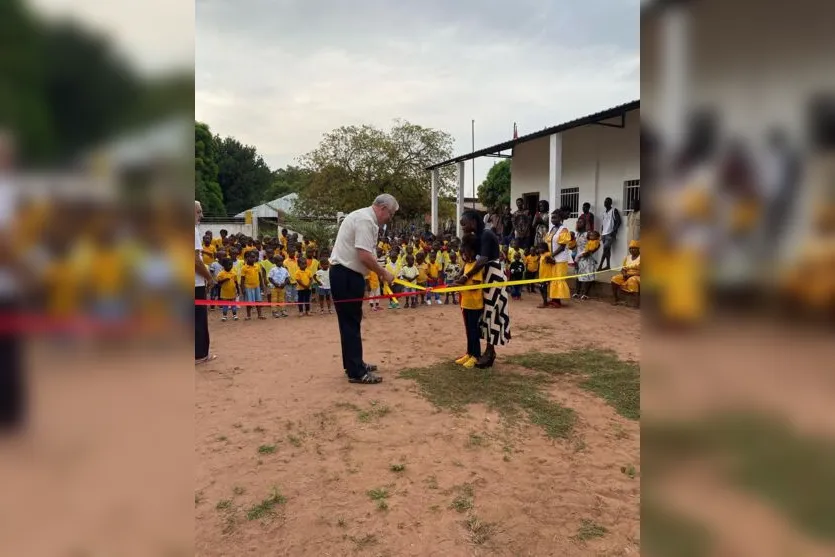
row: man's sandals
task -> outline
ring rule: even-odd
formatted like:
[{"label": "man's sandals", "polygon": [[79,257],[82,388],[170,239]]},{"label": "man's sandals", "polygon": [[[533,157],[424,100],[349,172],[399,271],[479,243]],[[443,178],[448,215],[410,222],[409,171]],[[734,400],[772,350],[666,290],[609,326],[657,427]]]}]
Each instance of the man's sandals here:
[{"label": "man's sandals", "polygon": [[353,378],[349,377],[349,383],[370,384],[377,384],[382,382],[382,378],[374,373],[377,369],[377,366],[373,364],[369,364],[365,363],[364,366],[366,373],[360,378]]}]

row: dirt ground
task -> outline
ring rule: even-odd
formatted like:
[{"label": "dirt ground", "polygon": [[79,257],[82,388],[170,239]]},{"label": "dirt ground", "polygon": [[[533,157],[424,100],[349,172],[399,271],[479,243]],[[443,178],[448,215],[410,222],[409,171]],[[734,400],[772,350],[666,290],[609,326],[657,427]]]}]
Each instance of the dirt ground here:
[{"label": "dirt ground", "polygon": [[[622,472],[624,465],[640,465],[639,423],[619,416],[606,402],[566,381],[557,380],[549,396],[578,413],[572,439],[551,441],[538,426],[525,425],[508,439],[497,415],[477,405],[460,416],[436,408],[420,395],[413,381],[397,377],[400,370],[457,358],[465,346],[463,324],[456,306],[435,306],[410,310],[366,312],[363,328],[366,361],[378,364],[385,382],[375,386],[349,385],[342,370],[336,315],[263,321],[221,323],[219,312],[210,314],[213,351],[219,359],[196,370],[196,441],[195,548],[199,556],[270,555],[506,556],[639,555],[640,480]],[[511,305],[513,340],[499,356],[535,350],[557,352],[588,346],[612,349],[623,359],[639,360],[640,314],[635,310],[598,301],[576,302],[561,310],[537,309],[533,294]],[[583,523],[605,526],[606,535],[583,541],[576,536]],[[253,509],[272,495],[277,515],[264,519]],[[472,509],[454,508],[462,490],[470,490]],[[490,373],[503,373],[501,359]]]}]

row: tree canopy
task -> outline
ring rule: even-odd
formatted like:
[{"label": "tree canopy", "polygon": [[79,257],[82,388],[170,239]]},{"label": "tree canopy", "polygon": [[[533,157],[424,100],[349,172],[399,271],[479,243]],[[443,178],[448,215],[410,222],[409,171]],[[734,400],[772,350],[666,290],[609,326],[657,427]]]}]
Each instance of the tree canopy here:
[{"label": "tree canopy", "polygon": [[[453,141],[452,136],[445,132],[428,128],[398,119],[388,132],[369,125],[340,127],[326,135],[317,148],[301,158],[302,167],[311,173],[309,184],[300,194],[300,206],[309,214],[335,214],[340,211],[348,212],[370,204],[379,193],[390,193],[398,199],[401,215],[412,217],[427,213],[430,208],[430,178],[425,169],[429,165],[451,157]],[[440,195],[451,194],[453,190],[452,169],[444,169],[440,185]]]},{"label": "tree canopy", "polygon": [[223,199],[223,193],[218,182],[218,169],[216,144],[209,128],[205,123],[195,122],[195,191],[196,199],[201,202],[205,216],[226,216],[226,211]]},{"label": "tree canopy", "polygon": [[511,175],[511,163],[510,159],[505,159],[493,165],[489,171],[484,181],[479,185],[477,194],[479,200],[486,208],[493,209],[509,205],[510,201]]},{"label": "tree canopy", "polygon": [[144,79],[120,56],[107,38],[78,24],[64,21],[51,21],[40,18],[21,0],[0,1],[0,76],[0,128],[9,128],[14,132],[24,165],[58,165],[111,138],[116,134],[183,110],[193,111],[193,75],[178,75],[152,81]]}]

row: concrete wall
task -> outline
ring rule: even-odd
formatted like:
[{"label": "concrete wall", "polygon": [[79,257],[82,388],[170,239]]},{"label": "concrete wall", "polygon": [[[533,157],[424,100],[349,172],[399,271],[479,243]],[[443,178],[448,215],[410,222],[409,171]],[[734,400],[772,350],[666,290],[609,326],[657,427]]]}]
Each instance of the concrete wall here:
[{"label": "concrete wall", "polygon": [[[626,214],[624,210],[623,189],[624,181],[640,179],[640,109],[627,113],[625,129],[613,128],[596,125],[572,129],[562,134],[562,171],[559,188],[579,187],[579,206],[588,201],[592,206],[591,211],[595,214],[596,228],[600,228],[604,199],[611,196],[614,205],[622,213],[623,225],[612,254],[612,266],[619,265],[627,252]],[[549,138],[545,137],[518,145],[514,148],[512,163],[511,202],[527,193],[538,193],[541,199],[548,199]],[[577,219],[569,219],[566,224],[573,229]]]}]

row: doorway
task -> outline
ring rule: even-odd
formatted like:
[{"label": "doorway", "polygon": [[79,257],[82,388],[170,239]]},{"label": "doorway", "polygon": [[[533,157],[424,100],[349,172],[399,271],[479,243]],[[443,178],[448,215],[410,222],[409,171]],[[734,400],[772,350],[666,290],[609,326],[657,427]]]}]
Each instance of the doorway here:
[{"label": "doorway", "polygon": [[522,196],[524,202],[524,206],[532,216],[537,212],[537,207],[540,197],[538,192],[536,193],[527,193]]}]

